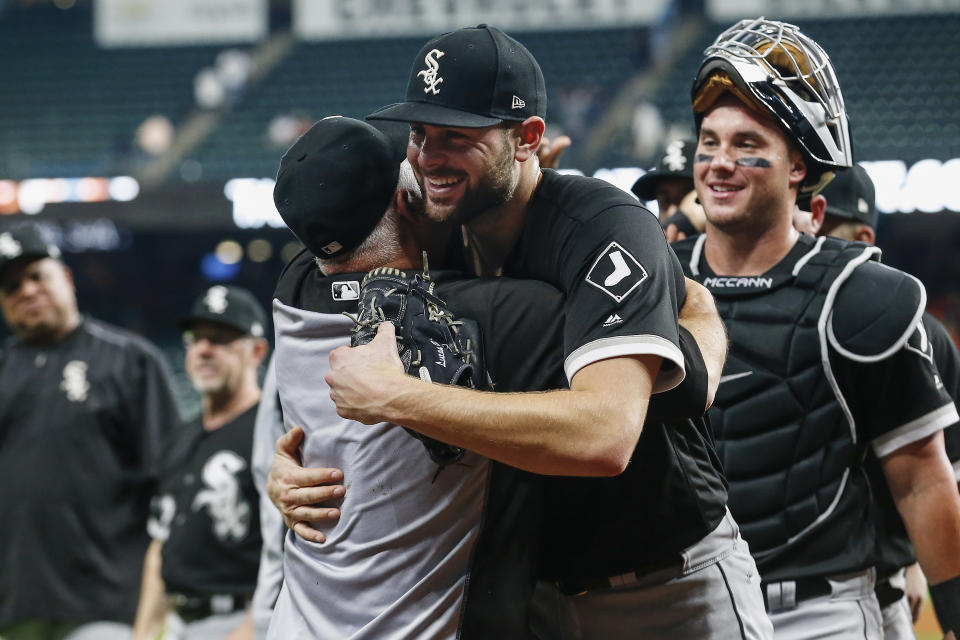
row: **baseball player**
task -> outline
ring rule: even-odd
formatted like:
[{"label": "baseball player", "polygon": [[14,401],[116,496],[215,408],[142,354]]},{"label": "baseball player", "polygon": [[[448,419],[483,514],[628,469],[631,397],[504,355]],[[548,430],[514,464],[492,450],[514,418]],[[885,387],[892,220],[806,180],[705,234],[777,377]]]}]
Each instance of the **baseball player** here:
[{"label": "baseball player", "polygon": [[202,397],[202,414],[173,433],[166,444],[159,488],[151,503],[150,533],[153,540],[145,556],[143,581],[134,634],[135,639],[153,640],[166,619],[165,640],[201,640],[223,638],[242,631],[246,638],[253,638],[253,621],[248,608],[256,583],[261,548],[258,495],[250,471],[254,421],[260,396],[257,371],[269,348],[265,339],[266,314],[249,290],[216,284],[200,295],[179,325],[184,330],[185,367],[193,385]]},{"label": "baseball player", "polygon": [[[708,399],[697,395],[679,402],[681,419],[663,420],[648,410],[651,396],[674,388],[685,377],[676,312],[684,303],[685,283],[655,218],[627,194],[602,181],[540,169],[535,156],[544,128],[546,98],[541,68],[523,45],[496,29],[482,25],[445,34],[426,43],[414,61],[405,102],[383,108],[369,118],[411,123],[407,157],[424,194],[426,216],[435,221],[462,223],[464,261],[477,274],[538,278],[555,286],[566,295],[562,353],[570,390],[524,395],[483,394],[460,388],[428,385],[385,363],[392,350],[386,340],[340,353],[327,378],[340,415],[368,423],[388,419],[434,438],[530,471],[563,476],[619,475],[608,479],[558,479],[548,482],[548,518],[543,526],[540,611],[559,610],[575,627],[548,613],[537,624],[540,636],[619,637],[624,635],[728,637],[732,628],[742,637],[766,637],[769,633],[750,559],[725,506],[725,486],[706,425],[699,417]],[[723,331],[713,323],[701,345],[714,383],[723,351]],[[570,519],[570,505],[576,505],[577,518]]]},{"label": "baseball player", "polygon": [[[876,595],[882,611],[885,640],[914,639],[913,624],[919,615],[926,589],[926,582],[919,568],[906,530],[894,503],[876,458],[872,456],[868,459],[867,468],[880,512],[879,517],[877,575]],[[808,206],[814,213],[814,218],[822,221],[820,234],[874,245],[877,216],[874,186],[867,172],[856,163],[849,171],[841,172],[819,193],[811,198]],[[951,337],[943,325],[927,311],[923,313],[922,326],[930,343],[934,361],[944,385],[956,405],[960,394],[960,357]],[[956,425],[944,430],[946,450],[956,472],[960,475],[960,430]]]},{"label": "baseball player", "polygon": [[[419,269],[424,226],[405,190],[397,190],[399,158],[388,138],[366,123],[334,116],[318,122],[284,155],[274,198],[286,223],[308,247],[283,270],[274,298],[277,387],[286,424],[302,426],[304,464],[341,469],[346,485],[330,490],[339,503],[339,520],[313,523],[322,536],[323,544],[288,535],[284,545],[284,582],[269,630],[269,638],[434,639],[527,638],[528,607],[533,587],[535,537],[540,505],[540,479],[472,453],[441,465],[421,442],[403,429],[385,422],[368,426],[338,417],[323,382],[338,347],[349,345],[354,322],[344,312],[356,317],[364,272],[373,268]],[[490,378],[503,391],[556,388],[563,384],[560,351],[551,347],[561,339],[562,304],[559,292],[543,283],[499,279],[482,281],[435,269],[430,275],[437,292],[459,316],[473,318],[484,328],[483,349]],[[393,324],[385,323],[380,337],[388,336],[396,358]],[[422,359],[437,358],[436,345],[424,344]]]},{"label": "baseball player", "polygon": [[673,245],[686,269],[713,292],[730,335],[731,349],[711,415],[730,488],[730,508],[741,524],[761,574],[765,599],[778,638],[882,638],[881,617],[874,591],[874,509],[862,461],[869,447],[877,457],[931,586],[934,603],[947,630],[957,629],[960,606],[960,505],[954,474],[944,454],[942,429],[958,421],[957,409],[940,384],[920,321],[924,305],[923,285],[906,274],[877,264],[875,248],[825,237],[816,240],[795,230],[791,224],[798,190],[822,186],[831,173],[852,165],[846,115],[840,90],[828,57],[819,46],[792,25],[761,19],[742,21],[721,34],[707,51],[691,92],[698,133],[693,179],[707,218],[706,234]]},{"label": "baseball player", "polygon": [[4,477],[0,492],[0,636],[7,640],[36,639],[105,640],[129,637],[139,588],[143,555],[149,542],[145,529],[149,499],[154,493],[162,438],[179,419],[167,368],[160,353],[142,338],[80,314],[72,273],[35,227],[26,227],[0,232],[0,310],[13,335],[0,350],[0,464]]},{"label": "baseball player", "polygon": [[658,205],[658,216],[668,242],[686,238],[702,232],[704,223],[702,208],[696,205],[692,174],[693,166],[693,154],[696,143],[689,140],[678,139],[670,142],[666,147],[664,154],[656,166],[638,179],[630,189],[642,201],[656,200]]}]

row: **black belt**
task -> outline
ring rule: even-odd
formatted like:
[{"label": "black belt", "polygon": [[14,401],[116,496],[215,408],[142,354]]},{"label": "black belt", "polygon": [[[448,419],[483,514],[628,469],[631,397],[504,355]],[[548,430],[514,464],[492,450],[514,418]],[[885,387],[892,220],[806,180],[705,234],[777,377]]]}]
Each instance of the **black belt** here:
[{"label": "black belt", "polygon": [[881,608],[885,608],[890,605],[900,600],[906,594],[903,590],[892,585],[888,579],[878,582],[875,588],[875,592]]},{"label": "black belt", "polygon": [[224,594],[192,595],[177,593],[169,593],[166,598],[170,606],[184,622],[190,622],[216,615],[228,614],[245,609],[251,600],[251,596],[247,595]]},{"label": "black belt", "polygon": [[[825,577],[809,577],[791,581],[783,581],[786,582],[793,582],[795,586],[795,594],[793,600],[796,603],[820,597],[829,595],[833,592],[829,582]],[[772,611],[768,599],[768,583],[763,583],[761,589],[767,611]]]},{"label": "black belt", "polygon": [[598,589],[626,586],[634,584],[649,575],[663,570],[675,569],[678,576],[683,567],[683,557],[676,555],[654,563],[649,564],[630,572],[620,575],[597,578],[578,579],[567,581],[557,581],[560,592],[564,595],[575,595]]}]

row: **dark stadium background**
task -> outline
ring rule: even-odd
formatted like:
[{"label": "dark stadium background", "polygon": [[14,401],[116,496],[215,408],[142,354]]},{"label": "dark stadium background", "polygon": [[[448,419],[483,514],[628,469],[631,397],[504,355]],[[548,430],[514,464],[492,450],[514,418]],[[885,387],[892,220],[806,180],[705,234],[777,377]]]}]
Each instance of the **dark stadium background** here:
[{"label": "dark stadium background", "polygon": [[[269,214],[269,188],[283,150],[297,132],[318,118],[336,113],[357,117],[402,96],[411,60],[428,34],[310,40],[291,35],[296,16],[293,0],[265,2],[266,32],[254,41],[189,43],[172,46],[105,45],[95,28],[97,7],[93,0],[0,0],[0,229],[28,222],[40,223],[65,250],[66,261],[75,271],[82,311],[143,333],[161,346],[180,369],[179,337],[173,327],[177,314],[210,283],[223,280],[250,287],[266,304],[294,237],[283,227],[238,228],[224,186],[233,179],[248,179],[237,200],[246,215],[265,219]],[[916,200],[924,209],[882,214],[878,236],[885,262],[916,274],[926,285],[932,310],[956,332],[960,315],[960,252],[960,166],[960,133],[960,76],[955,61],[960,58],[960,10],[957,3],[916,0],[866,14],[858,6],[885,7],[894,3],[850,3],[835,17],[790,18],[823,44],[833,58],[847,100],[858,161],[901,161],[906,169],[933,159],[932,170],[915,174],[905,207]],[[663,1],[663,10],[645,24],[552,28],[548,19],[535,29],[507,28],[539,58],[548,84],[548,134],[568,133],[574,142],[561,167],[616,177],[627,187],[655,158],[668,136],[693,132],[687,91],[703,49],[730,20],[711,19],[711,1]],[[107,179],[132,175],[137,181],[136,197],[129,201],[55,202],[64,199],[100,199],[112,189]],[[238,242],[243,254],[233,264],[221,265],[211,257],[224,240]],[[103,0],[103,5],[130,11],[137,0]],[[383,0],[359,5],[386,8],[416,3]],[[86,178],[100,181],[36,183],[37,179]],[[783,2],[757,0],[771,15]],[[50,200],[34,214],[21,213],[23,201],[32,212],[38,200]],[[193,401],[184,379],[180,378],[185,406]],[[121,198],[129,198],[129,183],[116,183]],[[210,85],[213,68],[226,78]]]}]

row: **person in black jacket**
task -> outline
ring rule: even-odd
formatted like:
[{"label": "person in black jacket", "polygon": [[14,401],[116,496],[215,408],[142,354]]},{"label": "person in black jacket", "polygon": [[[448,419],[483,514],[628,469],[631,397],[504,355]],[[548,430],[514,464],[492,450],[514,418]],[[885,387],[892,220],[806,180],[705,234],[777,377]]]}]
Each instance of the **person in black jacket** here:
[{"label": "person in black jacket", "polygon": [[0,637],[7,639],[128,639],[137,603],[143,556],[149,542],[146,530],[149,501],[156,487],[163,438],[179,421],[168,369],[159,351],[139,336],[79,314],[72,273],[35,227],[24,227],[0,232],[0,309],[13,334],[0,351],[0,466],[6,479],[0,486]]}]

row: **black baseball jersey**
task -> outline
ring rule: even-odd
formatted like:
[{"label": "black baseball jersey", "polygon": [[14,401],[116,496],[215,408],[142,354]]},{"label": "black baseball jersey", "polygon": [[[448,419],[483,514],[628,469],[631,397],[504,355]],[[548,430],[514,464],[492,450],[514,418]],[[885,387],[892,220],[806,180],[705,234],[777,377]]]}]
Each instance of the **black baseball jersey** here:
[{"label": "black baseball jersey", "polygon": [[[951,335],[944,325],[936,317],[929,313],[925,313],[923,321],[929,341],[932,347],[933,356],[942,382],[949,395],[953,398],[955,404],[960,408],[960,353]],[[960,482],[960,424],[956,428],[949,428],[944,431],[945,444],[948,456],[952,463],[959,482]]]},{"label": "black baseball jersey", "polygon": [[141,337],[86,317],[76,330],[55,346],[37,347],[11,337],[0,355],[0,466],[4,479],[0,487],[0,627],[33,617],[74,623],[104,619],[132,623],[137,604],[143,560],[149,540],[145,529],[149,501],[155,490],[163,437],[179,420],[166,365],[158,351]]},{"label": "black baseball jersey", "polygon": [[880,250],[857,243],[802,235],[787,256],[767,272],[757,276],[726,276],[713,273],[702,252],[704,237],[674,244],[686,270],[712,291],[728,329],[730,350],[718,393],[710,413],[730,488],[730,506],[765,581],[845,573],[875,564],[876,513],[863,463],[869,448],[880,458],[955,421],[957,412],[939,384],[926,338],[918,326],[923,300],[922,286],[913,278],[875,262]]},{"label": "black baseball jersey", "polygon": [[[529,208],[522,234],[503,268],[506,276],[540,279],[555,286],[565,293],[565,319],[563,335],[564,368],[568,379],[587,364],[610,357],[651,354],[664,357],[653,392],[668,391],[684,377],[685,350],[694,352],[698,377],[705,381],[705,371],[694,341],[684,346],[680,339],[676,312],[686,299],[683,272],[672,250],[668,247],[657,219],[631,196],[604,181],[545,170]],[[705,391],[672,421],[661,422],[658,411],[649,416],[628,469],[616,478],[557,478],[548,480],[546,525],[543,530],[543,577],[561,580],[581,580],[619,574],[661,562],[702,538],[719,523],[725,512],[726,490],[710,432],[700,413],[705,401]]]},{"label": "black baseball jersey", "polygon": [[[287,266],[278,285],[274,302],[277,383],[286,424],[305,428],[304,465],[341,467],[347,488],[338,523],[321,526],[328,541],[318,546],[288,534],[284,556],[284,582],[268,637],[335,637],[348,630],[354,638],[527,638],[527,608],[533,590],[540,508],[541,478],[469,453],[458,463],[439,469],[420,442],[403,429],[389,424],[363,425],[338,418],[324,381],[330,350],[349,343],[352,323],[342,312],[355,313],[363,273],[323,277],[310,254],[304,251]],[[454,315],[475,320],[482,329],[485,360],[496,391],[556,389],[564,384],[559,346],[563,323],[562,296],[543,282],[514,281],[508,278],[482,279],[436,270],[429,275]]]},{"label": "black baseball jersey", "polygon": [[[891,575],[901,568],[914,564],[916,558],[904,524],[894,502],[879,462],[874,455],[867,460],[867,468],[879,508],[877,546],[877,574],[881,578]],[[956,405],[960,399],[960,357],[949,333],[942,323],[929,313],[923,313],[923,327],[941,380]],[[948,456],[955,470],[955,475],[960,475],[960,425],[954,425],[943,430]]]},{"label": "black baseball jersey", "polygon": [[162,472],[158,492],[151,504],[150,533],[153,538],[162,540],[162,577],[169,593],[251,595],[255,589],[260,556],[259,496],[254,485],[251,469],[251,456],[256,407],[253,407],[218,429],[207,431],[199,418],[189,422],[172,434],[165,449]]}]

